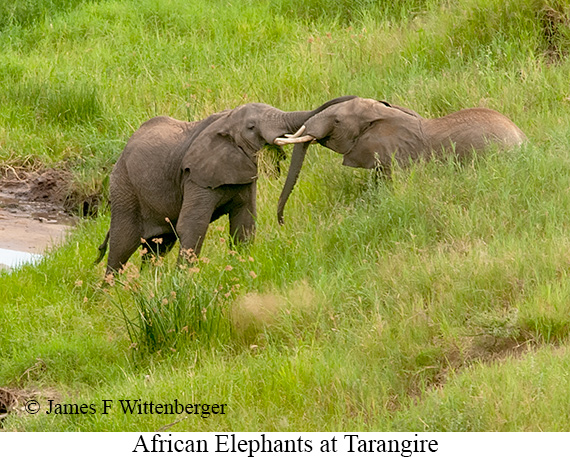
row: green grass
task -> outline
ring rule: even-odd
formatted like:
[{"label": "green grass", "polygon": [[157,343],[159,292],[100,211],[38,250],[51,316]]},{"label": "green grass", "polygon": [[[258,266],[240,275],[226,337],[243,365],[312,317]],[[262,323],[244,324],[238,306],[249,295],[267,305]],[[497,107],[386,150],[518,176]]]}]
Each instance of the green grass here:
[{"label": "green grass", "polygon": [[140,256],[133,256],[130,272],[110,287],[103,282],[104,265],[91,265],[109,224],[108,210],[81,222],[69,239],[38,264],[0,275],[0,386],[47,401],[101,405],[103,400],[140,399],[144,401],[228,403],[228,413],[203,419],[197,416],[124,415],[117,407],[108,415],[12,415],[2,423],[6,430],[156,430],[182,419],[167,430],[297,431],[302,430],[556,431],[569,429],[568,396],[570,317],[570,141],[569,90],[570,9],[558,0],[488,0],[377,2],[284,1],[218,2],[165,0],[123,1],[43,1],[0,6],[0,163],[5,167],[65,167],[73,171],[77,193],[107,195],[108,174],[131,133],[148,118],[162,113],[190,121],[246,102],[260,101],[287,110],[308,109],[338,95],[355,94],[405,105],[425,116],[437,116],[474,105],[497,109],[513,119],[531,140],[521,149],[488,153],[461,164],[451,161],[419,163],[378,182],[368,171],[343,168],[338,154],[313,145],[286,212],[286,226],[277,225],[276,204],[284,179],[261,175],[258,187],[258,226],[255,244],[230,251],[225,218],[211,225],[199,271],[177,268],[175,254],[139,273]]}]

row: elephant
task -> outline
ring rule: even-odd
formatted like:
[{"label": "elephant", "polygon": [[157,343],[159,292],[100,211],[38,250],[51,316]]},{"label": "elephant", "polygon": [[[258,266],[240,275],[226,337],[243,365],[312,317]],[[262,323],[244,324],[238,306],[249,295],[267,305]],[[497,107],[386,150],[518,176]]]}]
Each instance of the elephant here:
[{"label": "elephant", "polygon": [[266,104],[250,103],[214,114],[200,121],[186,122],[166,116],[155,117],[142,124],[129,139],[111,173],[110,180],[111,223],[105,239],[99,248],[98,263],[102,260],[109,245],[106,275],[119,271],[141,244],[148,249],[142,260],[147,262],[152,255],[165,255],[179,239],[180,245],[179,260],[199,255],[209,224],[223,215],[229,214],[230,235],[237,242],[246,241],[254,235],[256,212],[257,152],[267,144],[273,145],[275,138],[296,130],[312,116],[334,104],[346,101],[350,97],[341,97],[330,101],[312,111],[285,112]]},{"label": "elephant", "polygon": [[282,225],[284,207],[299,175],[309,144],[315,141],[328,148],[343,155],[343,165],[353,167],[378,170],[389,174],[393,159],[401,166],[406,166],[409,162],[424,158],[428,159],[432,156],[453,154],[461,158],[475,151],[481,151],[494,143],[504,147],[516,146],[526,141],[526,136],[511,120],[498,112],[487,108],[470,108],[461,110],[439,118],[427,119],[410,109],[371,99],[353,97],[347,101],[334,105],[312,117],[295,133],[275,139],[276,145],[295,144],[288,174],[278,205],[278,220]]}]

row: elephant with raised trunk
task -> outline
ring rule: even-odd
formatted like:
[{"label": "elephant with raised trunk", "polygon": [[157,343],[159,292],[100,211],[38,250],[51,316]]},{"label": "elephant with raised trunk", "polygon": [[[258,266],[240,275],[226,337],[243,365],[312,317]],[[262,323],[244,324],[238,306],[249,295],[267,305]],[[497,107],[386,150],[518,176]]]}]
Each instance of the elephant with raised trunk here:
[{"label": "elephant with raised trunk", "polygon": [[110,183],[111,225],[104,242],[99,248],[101,261],[109,244],[109,251],[106,275],[120,270],[142,243],[150,250],[145,256],[168,253],[178,238],[180,242],[180,256],[190,253],[192,257],[199,254],[210,222],[225,214],[229,214],[230,234],[238,242],[246,240],[254,234],[256,213],[257,152],[266,144],[274,144],[275,138],[299,129],[308,119],[327,107],[345,101],[347,96],[330,101],[313,111],[285,112],[266,104],[252,103],[215,114],[201,121],[186,122],[163,116],[153,118],[143,124],[129,139],[111,174]]},{"label": "elephant with raised trunk", "polygon": [[278,204],[278,219],[282,224],[284,207],[299,175],[309,144],[314,141],[343,155],[343,164],[347,166],[370,169],[374,168],[384,172],[389,172],[393,159],[402,166],[420,158],[449,154],[463,157],[472,152],[483,150],[493,143],[506,147],[519,145],[526,140],[525,134],[509,119],[496,111],[485,108],[472,108],[459,111],[440,118],[426,119],[412,110],[376,100],[356,97],[327,108],[309,119],[297,132],[274,140],[277,145],[295,144],[288,175]]}]

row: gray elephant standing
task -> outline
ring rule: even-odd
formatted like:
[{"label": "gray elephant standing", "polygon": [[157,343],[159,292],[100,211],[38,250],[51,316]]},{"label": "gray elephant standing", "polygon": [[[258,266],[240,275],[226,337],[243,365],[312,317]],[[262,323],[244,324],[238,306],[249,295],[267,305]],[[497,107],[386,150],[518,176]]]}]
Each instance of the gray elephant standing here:
[{"label": "gray elephant standing", "polygon": [[299,175],[309,144],[313,141],[344,155],[343,162],[345,166],[380,170],[388,173],[394,159],[401,167],[421,157],[428,158],[433,155],[455,154],[461,158],[473,151],[481,151],[493,143],[506,147],[519,145],[526,140],[526,136],[511,120],[494,110],[483,108],[465,109],[440,118],[426,119],[409,109],[374,100],[356,97],[324,110],[308,120],[296,133],[275,140],[275,144],[281,145],[295,143],[289,171],[279,202],[278,211],[279,222],[283,224],[283,213],[285,205]]},{"label": "gray elephant standing", "polygon": [[163,116],[154,118],[144,123],[129,139],[111,174],[110,184],[111,224],[104,242],[99,248],[101,262],[109,243],[109,253],[106,274],[110,274],[122,268],[137,248],[143,244],[150,250],[142,260],[147,260],[150,255],[168,253],[178,238],[180,242],[180,256],[199,254],[210,222],[225,214],[229,214],[230,234],[238,242],[248,239],[254,234],[256,213],[257,152],[266,144],[274,144],[275,138],[296,130],[310,117],[332,105],[345,101],[348,96],[330,101],[313,111],[285,112],[268,105],[257,103],[247,104],[215,114],[201,121],[186,122]]}]

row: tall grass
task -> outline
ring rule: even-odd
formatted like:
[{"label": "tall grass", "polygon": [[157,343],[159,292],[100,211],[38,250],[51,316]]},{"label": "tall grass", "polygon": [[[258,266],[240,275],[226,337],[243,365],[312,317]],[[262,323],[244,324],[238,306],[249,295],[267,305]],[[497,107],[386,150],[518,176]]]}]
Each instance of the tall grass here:
[{"label": "tall grass", "polygon": [[135,355],[144,357],[149,354],[160,353],[164,350],[174,352],[186,349],[190,343],[196,342],[204,347],[229,344],[232,332],[230,306],[244,285],[248,285],[256,274],[250,270],[249,279],[245,273],[243,264],[249,266],[254,258],[246,258],[232,251],[233,256],[224,267],[212,264],[206,256],[196,260],[191,264],[174,266],[161,259],[153,258],[151,271],[140,274],[138,266],[128,263],[122,275],[117,278],[107,278],[108,283],[113,286],[108,292],[109,299],[119,310],[125,321],[127,331]]},{"label": "tall grass", "polygon": [[[98,2],[26,2],[3,7],[8,13],[0,24],[0,83],[0,159],[4,166],[67,166],[74,171],[78,187],[88,193],[106,193],[109,171],[130,134],[149,117],[161,114],[192,120],[251,101],[265,102],[286,110],[309,109],[337,95],[356,94],[406,105],[425,116],[437,116],[469,106],[488,106],[509,115],[530,138],[529,144],[512,151],[493,150],[465,162],[435,161],[395,170],[389,180],[377,180],[366,171],[342,167],[339,155],[313,145],[288,207],[283,228],[276,221],[276,204],[284,179],[265,172],[259,178],[256,242],[235,252],[226,243],[227,220],[212,223],[203,248],[207,263],[179,268],[173,253],[160,264],[139,269],[140,259],[111,286],[103,284],[104,267],[91,265],[110,220],[106,210],[96,219],[83,221],[70,239],[39,264],[0,276],[0,383],[40,397],[88,403],[110,398],[139,398],[161,401],[201,398],[230,405],[231,414],[206,420],[182,417],[172,430],[559,430],[568,428],[566,380],[570,326],[568,303],[570,188],[568,56],[570,12],[566,3],[554,0],[489,0],[377,2],[262,1],[234,3],[166,0],[116,1]],[[110,416],[68,417],[12,415],[3,426],[18,430],[156,430],[172,422],[156,416],[132,417],[114,412]]]}]

